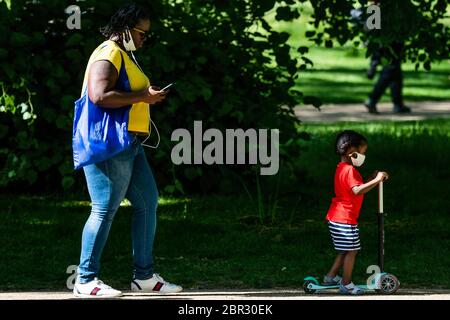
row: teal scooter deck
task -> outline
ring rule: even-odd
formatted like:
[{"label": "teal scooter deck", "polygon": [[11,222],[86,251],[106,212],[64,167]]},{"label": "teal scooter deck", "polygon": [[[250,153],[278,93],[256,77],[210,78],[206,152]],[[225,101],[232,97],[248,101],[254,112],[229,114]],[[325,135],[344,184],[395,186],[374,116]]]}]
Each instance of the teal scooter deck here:
[{"label": "teal scooter deck", "polygon": [[[396,292],[400,284],[400,283],[396,277],[391,274],[387,273],[378,273],[372,278],[371,284],[361,285],[356,285],[360,288],[366,291],[370,291],[379,292],[385,294],[392,294]],[[340,285],[326,285],[320,284],[318,280],[314,277],[310,276],[303,279],[304,280],[303,288],[305,292],[311,294],[315,293],[319,291],[323,291],[333,289],[339,289]]]}]

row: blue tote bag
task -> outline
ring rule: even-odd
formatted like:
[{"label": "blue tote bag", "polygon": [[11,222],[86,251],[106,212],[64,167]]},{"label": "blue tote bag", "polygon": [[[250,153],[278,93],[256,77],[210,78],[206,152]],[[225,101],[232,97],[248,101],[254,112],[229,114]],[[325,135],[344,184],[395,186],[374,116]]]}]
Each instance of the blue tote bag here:
[{"label": "blue tote bag", "polygon": [[[75,103],[72,141],[74,168],[77,170],[87,165],[100,162],[108,159],[126,149],[132,142],[132,138],[128,132],[128,122],[131,105],[119,108],[103,108],[93,103],[89,97],[87,86],[83,94]],[[129,80],[125,69],[123,56],[118,80],[115,88],[122,91],[131,92]]]}]

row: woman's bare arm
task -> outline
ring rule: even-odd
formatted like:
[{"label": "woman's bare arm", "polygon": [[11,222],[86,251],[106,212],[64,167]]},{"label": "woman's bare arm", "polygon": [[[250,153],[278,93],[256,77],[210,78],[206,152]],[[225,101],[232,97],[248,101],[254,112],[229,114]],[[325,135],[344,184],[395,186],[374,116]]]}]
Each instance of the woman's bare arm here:
[{"label": "woman's bare arm", "polygon": [[102,107],[109,108],[118,108],[141,102],[145,102],[151,104],[157,103],[165,99],[166,92],[158,91],[153,90],[151,87],[143,90],[131,92],[120,91],[115,89],[116,83],[118,79],[118,74],[116,69],[112,63],[106,60],[101,60],[93,63],[90,68],[88,79],[88,90],[90,99],[96,104]]}]

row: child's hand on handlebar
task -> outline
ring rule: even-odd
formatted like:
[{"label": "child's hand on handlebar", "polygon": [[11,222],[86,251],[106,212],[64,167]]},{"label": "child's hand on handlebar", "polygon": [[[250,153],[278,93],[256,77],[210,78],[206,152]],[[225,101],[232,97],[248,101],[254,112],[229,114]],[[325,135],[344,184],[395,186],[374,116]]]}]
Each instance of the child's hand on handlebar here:
[{"label": "child's hand on handlebar", "polygon": [[378,182],[381,182],[386,180],[390,177],[389,176],[387,172],[383,172],[382,171],[378,172],[375,178]]}]

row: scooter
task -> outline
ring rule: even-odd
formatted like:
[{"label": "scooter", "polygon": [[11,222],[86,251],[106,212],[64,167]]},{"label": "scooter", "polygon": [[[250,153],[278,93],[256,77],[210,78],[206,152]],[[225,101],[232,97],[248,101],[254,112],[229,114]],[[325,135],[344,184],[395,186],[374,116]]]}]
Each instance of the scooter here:
[{"label": "scooter", "polygon": [[[384,252],[385,254],[384,245],[385,238],[384,225],[384,219],[385,215],[384,211],[383,194],[383,182],[380,182],[378,187],[379,191],[378,229],[378,240],[379,244],[378,253],[378,264],[379,270],[371,279],[370,284],[366,285],[358,285],[361,289],[370,291],[371,290],[379,293],[388,295],[393,294],[399,289],[400,283],[397,277],[389,273],[384,272]],[[309,276],[304,279],[303,289],[308,294],[312,294],[322,290],[338,289],[340,285],[324,285],[320,284],[316,277]]]}]

